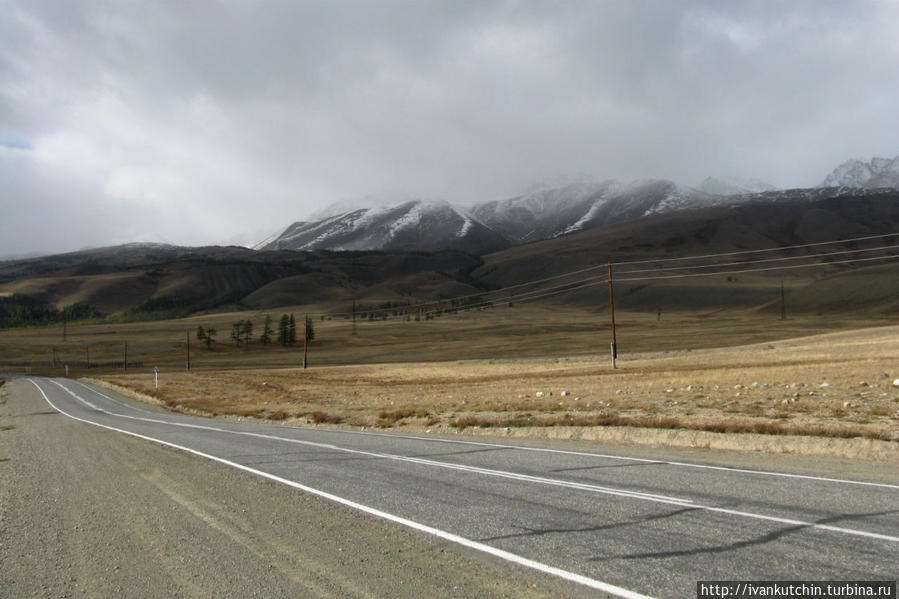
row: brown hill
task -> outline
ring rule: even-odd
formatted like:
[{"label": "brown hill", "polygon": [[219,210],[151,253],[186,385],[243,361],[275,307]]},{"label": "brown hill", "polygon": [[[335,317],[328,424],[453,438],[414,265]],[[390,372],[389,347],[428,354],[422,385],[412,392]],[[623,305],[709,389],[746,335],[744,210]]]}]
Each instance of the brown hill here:
[{"label": "brown hill", "polygon": [[318,302],[356,299],[372,302],[406,296],[424,287],[436,295],[476,291],[465,275],[482,263],[479,258],[465,253],[450,251],[431,253],[254,251],[242,247],[178,248],[168,246],[139,247],[130,245],[0,264],[0,296],[6,296],[7,303],[22,295],[33,301],[59,309],[82,301],[104,315],[128,312],[135,317],[179,316],[198,311],[223,308],[262,308]]},{"label": "brown hill", "polygon": [[[172,317],[214,309],[266,309],[289,305],[315,304],[329,306],[329,311],[345,311],[353,299],[368,305],[459,297],[592,268],[580,275],[491,295],[494,302],[525,291],[592,279],[593,285],[551,296],[553,300],[605,307],[609,298],[603,281],[607,262],[648,261],[642,264],[616,266],[616,296],[625,308],[643,310],[746,308],[779,309],[782,280],[793,309],[815,312],[858,309],[885,315],[897,312],[894,289],[899,269],[894,263],[876,267],[878,263],[835,264],[848,258],[892,255],[887,251],[816,258],[817,253],[866,249],[897,243],[897,237],[798,249],[788,254],[758,252],[768,249],[895,233],[899,230],[899,190],[879,190],[852,197],[833,197],[812,201],[799,191],[794,198],[780,191],[776,201],[750,200],[731,205],[655,214],[479,257],[457,251],[427,252],[335,252],[257,251],[235,247],[184,248],[150,244],[135,244],[32,259],[0,263],[0,326],[53,320],[53,311],[77,304],[104,315],[125,314],[130,318]],[[766,259],[781,256],[801,257],[800,264],[819,264],[816,268],[741,272],[742,266],[718,267],[716,276],[659,279],[659,268],[673,265],[663,259],[751,251],[738,257],[707,258],[704,263]],[[689,273],[667,270],[665,275]],[[92,313],[80,308],[75,314]]]},{"label": "brown hill", "polygon": [[[641,310],[762,306],[780,298],[781,280],[791,292],[809,284],[870,266],[869,262],[797,269],[767,270],[759,272],[635,281],[631,280],[703,271],[657,271],[661,267],[763,260],[778,257],[792,256],[806,259],[776,263],[757,263],[756,267],[836,262],[851,258],[890,255],[890,250],[816,258],[816,254],[899,244],[899,236],[862,242],[807,247],[790,252],[754,252],[732,257],[710,258],[694,262],[666,262],[667,259],[829,242],[835,240],[899,233],[899,190],[882,190],[857,197],[841,197],[810,202],[799,197],[775,202],[755,201],[732,205],[659,214],[597,228],[546,241],[519,246],[485,256],[483,266],[472,272],[472,276],[491,287],[502,288],[584,269],[594,269],[572,278],[557,279],[554,284],[605,276],[608,262],[648,262],[616,267],[616,294],[627,307]],[[826,308],[859,306],[860,295],[849,297],[849,289],[835,282],[827,287],[827,302],[817,303],[808,298],[797,304],[797,308],[818,311]],[[595,285],[559,296],[560,300],[604,306],[608,303],[608,286]],[[888,294],[866,294],[865,308],[890,312]],[[887,265],[869,275],[873,278],[895,276],[899,268]],[[746,270],[753,266],[732,266],[730,270]],[[727,266],[708,271],[728,271]],[[633,274],[633,269],[651,272]],[[872,278],[866,284],[879,286]]]}]

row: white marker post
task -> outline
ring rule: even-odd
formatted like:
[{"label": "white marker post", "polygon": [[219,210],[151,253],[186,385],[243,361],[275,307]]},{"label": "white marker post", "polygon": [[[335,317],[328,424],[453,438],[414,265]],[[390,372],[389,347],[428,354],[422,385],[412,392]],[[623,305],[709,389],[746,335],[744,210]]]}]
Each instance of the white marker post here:
[{"label": "white marker post", "polygon": [[158,376],[159,370],[157,366],[154,366],[154,376],[155,390],[157,394],[158,392]]}]

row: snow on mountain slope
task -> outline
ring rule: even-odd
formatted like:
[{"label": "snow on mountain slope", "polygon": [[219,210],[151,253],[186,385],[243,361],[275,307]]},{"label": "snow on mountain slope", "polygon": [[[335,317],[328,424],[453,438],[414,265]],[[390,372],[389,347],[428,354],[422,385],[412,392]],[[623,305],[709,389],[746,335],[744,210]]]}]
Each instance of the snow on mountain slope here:
[{"label": "snow on mountain slope", "polygon": [[670,181],[660,180],[646,180],[624,185],[615,181],[588,184],[570,185],[557,189],[547,190],[502,201],[476,205],[472,210],[472,215],[494,229],[518,242],[524,242],[555,237],[613,222],[669,210],[681,209],[723,201],[720,196],[714,196],[692,188],[679,186]]},{"label": "snow on mountain slope", "polygon": [[471,210],[471,216],[489,227],[519,242],[529,241],[557,236],[571,230],[572,224],[581,221],[604,196],[618,188],[620,184],[614,181],[607,181],[599,183],[572,183],[559,188],[541,189],[506,200],[485,202],[474,206]]},{"label": "snow on mountain slope", "polygon": [[462,211],[443,201],[427,201],[413,200],[395,205],[357,209],[327,217],[318,221],[294,223],[264,249],[284,249],[307,250],[319,249],[340,250],[414,250],[431,251],[450,249],[481,253],[503,248],[510,244],[504,237],[472,219]]},{"label": "snow on mountain slope", "polygon": [[432,251],[454,249],[480,254],[516,244],[548,239],[608,224],[670,211],[746,202],[785,202],[808,201],[834,196],[847,197],[878,187],[899,187],[899,160],[875,158],[868,164],[854,159],[841,165],[817,188],[779,191],[759,179],[717,178],[709,177],[696,188],[678,185],[670,181],[649,179],[625,184],[612,180],[597,182],[586,178],[557,180],[533,186],[526,192],[508,199],[478,203],[466,211],[443,201],[428,201],[390,196],[370,196],[356,200],[342,201],[319,212],[308,221],[294,223],[262,249],[399,250]]},{"label": "snow on mountain slope", "polygon": [[698,190],[713,195],[730,195],[756,193],[775,190],[775,187],[765,182],[755,178],[749,179],[742,179],[734,177],[708,177],[695,188]]},{"label": "snow on mountain slope", "polygon": [[867,163],[854,159],[846,161],[831,172],[818,187],[847,187],[871,189],[885,187],[899,188],[899,156],[892,159],[874,158]]}]

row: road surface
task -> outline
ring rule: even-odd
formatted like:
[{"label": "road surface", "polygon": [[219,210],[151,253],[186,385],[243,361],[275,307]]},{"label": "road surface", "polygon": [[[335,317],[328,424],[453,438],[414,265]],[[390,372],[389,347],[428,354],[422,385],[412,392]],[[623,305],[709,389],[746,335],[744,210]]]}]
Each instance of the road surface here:
[{"label": "road surface", "polygon": [[694,597],[697,580],[895,580],[899,574],[899,471],[895,464],[859,466],[839,461],[757,457],[709,453],[685,457],[669,451],[582,445],[525,445],[454,437],[440,439],[362,431],[336,431],[208,419],[169,413],[72,380],[25,378],[7,382],[6,403],[0,407],[0,592],[5,596],[417,596],[543,596]]}]

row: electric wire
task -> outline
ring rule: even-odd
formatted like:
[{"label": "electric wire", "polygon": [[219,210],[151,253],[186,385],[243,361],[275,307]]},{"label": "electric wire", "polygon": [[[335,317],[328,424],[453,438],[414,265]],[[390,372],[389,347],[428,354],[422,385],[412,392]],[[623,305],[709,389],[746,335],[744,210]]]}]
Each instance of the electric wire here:
[{"label": "electric wire", "polygon": [[[476,293],[414,304],[358,310],[365,315],[428,310],[438,310],[449,304],[448,310],[461,310],[485,306],[502,301],[519,302],[561,294],[578,289],[580,285],[591,286],[609,281],[605,275],[590,277],[546,289],[539,289],[521,294],[508,294],[513,290],[562,279],[618,265],[649,264],[663,262],[693,260],[791,250],[896,237],[899,233],[869,236],[754,250],[715,253],[702,255],[634,261],[613,262],[580,269],[561,274]],[[767,263],[792,260],[807,260],[854,253],[881,251],[899,248],[897,244],[893,245],[775,258],[771,258],[724,263],[662,267],[620,272],[619,274],[634,274],[717,268]],[[889,256],[786,266],[779,266],[756,269],[743,269],[679,275],[613,278],[617,281],[643,281],[704,276],[721,275],[844,264],[893,258]],[[353,312],[330,312],[327,317],[350,317]],[[475,298],[483,300],[460,305],[456,303]]]},{"label": "electric wire", "polygon": [[671,275],[663,275],[652,277],[613,278],[612,280],[625,282],[674,279],[681,278],[724,275],[782,270],[808,268],[836,265],[879,260],[890,260],[894,258],[899,258],[899,254],[894,254],[889,256],[880,256],[819,263],[795,265],[788,265],[749,269],[696,273],[691,273]]},{"label": "electric wire", "polygon": [[856,253],[879,251],[899,248],[899,244],[871,248],[844,250],[835,252],[831,252],[774,258],[723,263],[716,263],[704,265],[696,265],[665,267],[661,267],[654,269],[649,269],[622,271],[615,271],[619,274],[634,274],[648,272],[655,272],[709,268],[715,268],[727,266],[736,266],[750,264],[769,263],[774,262],[826,257]]},{"label": "electric wire", "polygon": [[826,245],[830,245],[844,243],[851,243],[876,239],[899,236],[899,232],[886,234],[829,241],[762,249],[756,250],[747,250],[732,252],[725,252],[683,257],[674,257],[643,260],[612,262],[613,266],[619,265],[640,264],[684,260],[689,260],[760,253],[766,252],[783,251]]}]

